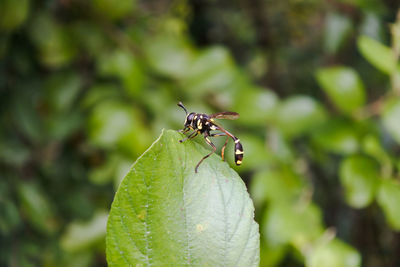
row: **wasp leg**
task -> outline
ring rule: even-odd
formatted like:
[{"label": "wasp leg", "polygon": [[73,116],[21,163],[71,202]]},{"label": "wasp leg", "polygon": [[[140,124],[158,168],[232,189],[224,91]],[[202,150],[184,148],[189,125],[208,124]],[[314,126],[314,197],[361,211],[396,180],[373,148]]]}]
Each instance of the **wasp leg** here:
[{"label": "wasp leg", "polygon": [[221,150],[221,154],[222,160],[226,160],[224,158],[224,151],[226,147],[227,143],[229,139],[229,135],[228,137],[227,134],[223,133],[217,133],[213,134],[210,134],[210,137],[226,136],[227,136],[226,140]]},{"label": "wasp leg", "polygon": [[221,154],[222,160],[226,160],[224,158],[224,151],[226,147],[227,143],[229,139],[229,136],[227,136],[226,140],[221,150]]},{"label": "wasp leg", "polygon": [[177,131],[184,134],[186,133],[191,129],[189,128],[185,128]]},{"label": "wasp leg", "polygon": [[208,154],[201,159],[198,163],[195,168],[195,173],[199,172],[198,171],[198,168],[201,163],[212,154],[215,153],[216,149],[217,149],[216,147],[206,135],[205,137],[204,137],[206,141],[213,149],[213,151]]},{"label": "wasp leg", "polygon": [[213,137],[224,136],[228,136],[224,133],[212,133],[208,136]]},{"label": "wasp leg", "polygon": [[194,131],[196,132],[193,132],[188,136],[185,138],[181,140],[178,141],[181,143],[189,139],[191,139],[197,136],[198,135],[198,131]]}]

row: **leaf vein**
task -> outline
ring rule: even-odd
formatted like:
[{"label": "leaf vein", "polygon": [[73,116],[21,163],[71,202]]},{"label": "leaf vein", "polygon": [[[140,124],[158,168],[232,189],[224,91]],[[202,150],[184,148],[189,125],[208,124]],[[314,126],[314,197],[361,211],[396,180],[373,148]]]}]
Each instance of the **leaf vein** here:
[{"label": "leaf vein", "polygon": [[248,231],[247,238],[246,242],[235,264],[236,266],[237,264],[240,260],[243,254],[246,250],[248,244],[251,236],[252,226],[252,219],[250,216],[250,226],[248,227]]},{"label": "leaf vein", "polygon": [[[187,208],[185,188],[185,181],[186,183],[184,172],[185,174],[186,164],[187,152],[185,148],[183,153],[185,158],[184,160],[184,164],[178,164],[176,165],[181,166],[181,172],[180,176],[182,177],[182,198],[183,212],[184,224],[186,236],[186,256],[188,265],[190,266],[191,257],[189,241],[190,237],[189,233],[187,215]],[[171,156],[171,158],[175,159],[176,155],[167,147],[168,151]],[[179,143],[180,144],[174,143],[176,149],[178,145],[182,145]]]},{"label": "leaf vein", "polygon": [[[120,219],[122,227],[126,230],[124,232],[128,234],[129,239],[133,245],[134,246],[135,246],[142,255],[145,256],[140,250],[135,240],[131,235],[129,230],[126,226],[126,223],[123,217],[123,216],[122,212],[120,208],[117,209],[120,215]],[[122,257],[125,258],[125,256]],[[123,253],[122,255],[124,255]]]},{"label": "leaf vein", "polygon": [[[223,208],[224,216],[223,215],[224,221],[224,226],[225,224],[224,231],[224,240],[223,259],[223,266],[226,266],[226,262],[228,246],[228,240],[227,236],[228,234],[227,230],[228,226],[227,217],[226,205],[224,196],[220,182],[220,180],[217,175],[215,174],[218,186],[221,196],[223,204]],[[216,174],[216,171],[215,167],[213,167],[213,170]]]},{"label": "leaf vein", "polygon": [[[119,247],[120,249],[119,242],[117,240],[116,236],[118,235],[112,235],[113,239],[114,239],[114,243],[117,247],[117,251],[118,249]],[[124,261],[128,264],[129,264],[129,262],[125,255],[123,253],[121,254],[120,254]],[[111,263],[110,265],[112,265]]]},{"label": "leaf vein", "polygon": [[[240,215],[238,220],[234,228],[234,230],[233,230],[230,238],[229,241],[230,242],[235,235],[239,227],[241,220],[242,215],[243,217],[243,213],[244,207],[245,206],[242,202],[240,213],[239,211],[239,215]],[[243,191],[242,193],[242,199],[243,197]]]},{"label": "leaf vein", "polygon": [[[135,205],[132,199],[130,194],[127,194],[128,201],[133,210],[136,215],[140,215],[139,214],[136,209],[135,206]],[[142,252],[140,248],[136,244],[135,242],[135,244],[141,254],[145,257],[146,257],[144,252]],[[131,188],[131,185],[130,184],[133,179],[129,179],[129,183],[128,188]],[[133,169],[135,175],[137,175],[135,169]],[[146,209],[146,213],[147,215],[147,211]]]}]

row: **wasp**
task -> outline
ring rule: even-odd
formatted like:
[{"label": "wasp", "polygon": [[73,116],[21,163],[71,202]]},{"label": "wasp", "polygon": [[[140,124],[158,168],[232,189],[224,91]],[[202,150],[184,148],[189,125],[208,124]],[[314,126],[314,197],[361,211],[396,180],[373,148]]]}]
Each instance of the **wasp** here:
[{"label": "wasp", "polygon": [[[185,110],[186,116],[184,123],[184,129],[180,130],[182,133],[186,133],[192,130],[193,132],[183,139],[178,141],[181,143],[187,140],[191,139],[195,137],[199,134],[203,135],[207,144],[212,147],[212,151],[208,154],[203,157],[197,164],[195,168],[195,173],[198,173],[198,168],[202,162],[216,151],[216,147],[209,138],[210,137],[227,136],[226,140],[221,150],[222,161],[224,158],[224,152],[229,139],[232,138],[234,142],[235,148],[234,154],[235,160],[236,165],[241,165],[243,158],[243,154],[244,154],[242,145],[239,139],[219,125],[215,123],[215,119],[225,119],[234,120],[239,118],[239,114],[235,112],[221,112],[209,115],[200,113],[193,112],[189,113],[183,104],[179,101],[178,106]],[[220,132],[211,133],[211,131],[218,131]]]}]

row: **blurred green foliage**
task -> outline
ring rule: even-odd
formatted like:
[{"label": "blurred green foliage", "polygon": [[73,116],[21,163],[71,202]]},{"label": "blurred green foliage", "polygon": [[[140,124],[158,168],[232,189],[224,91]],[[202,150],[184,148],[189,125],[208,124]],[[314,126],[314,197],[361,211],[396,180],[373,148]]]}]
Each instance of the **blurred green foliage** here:
[{"label": "blurred green foliage", "polygon": [[[261,232],[261,266],[268,266],[352,266],[394,266],[399,264],[400,196],[400,77],[399,73],[400,23],[396,20],[397,2],[392,0],[276,1],[200,1],[64,0],[60,1],[0,0],[0,266],[105,266],[104,242],[106,215],[120,181],[136,158],[144,152],[163,128],[180,129],[185,115],[175,104],[181,99],[190,110],[206,113],[227,110],[237,111],[242,115],[238,121],[221,123],[242,140],[245,152],[243,166],[235,168],[247,184],[256,207],[256,216]],[[232,145],[227,157],[232,166]],[[220,146],[225,141],[214,139]]]}]

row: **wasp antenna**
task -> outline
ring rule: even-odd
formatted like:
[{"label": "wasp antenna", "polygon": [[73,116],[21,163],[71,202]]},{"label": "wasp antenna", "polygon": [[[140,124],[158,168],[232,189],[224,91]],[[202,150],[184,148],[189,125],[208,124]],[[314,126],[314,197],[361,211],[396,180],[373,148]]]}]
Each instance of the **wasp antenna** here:
[{"label": "wasp antenna", "polygon": [[179,102],[177,105],[183,109],[184,109],[185,113],[188,114],[188,113],[182,102]]}]

